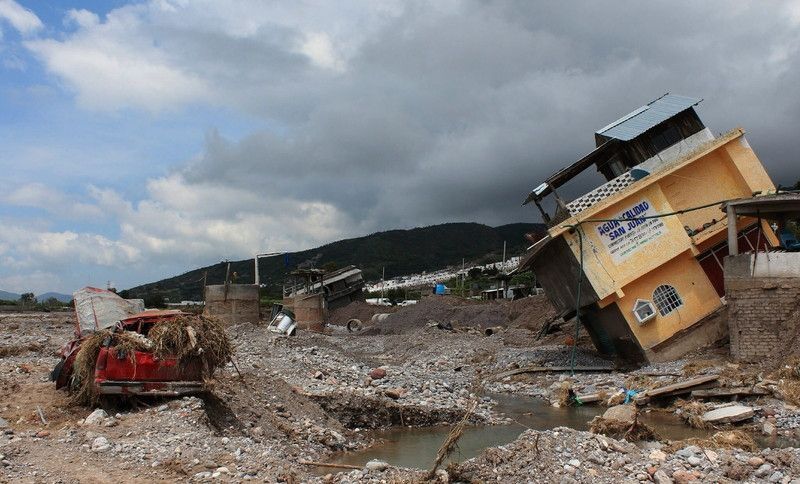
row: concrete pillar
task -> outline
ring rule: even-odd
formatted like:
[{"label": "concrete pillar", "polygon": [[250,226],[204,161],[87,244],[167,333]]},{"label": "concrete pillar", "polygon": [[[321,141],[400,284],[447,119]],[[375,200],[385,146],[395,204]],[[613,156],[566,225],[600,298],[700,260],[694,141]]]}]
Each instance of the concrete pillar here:
[{"label": "concrete pillar", "polygon": [[726,208],[728,225],[728,243],[729,255],[738,255],[738,234],[735,207],[729,204]]}]

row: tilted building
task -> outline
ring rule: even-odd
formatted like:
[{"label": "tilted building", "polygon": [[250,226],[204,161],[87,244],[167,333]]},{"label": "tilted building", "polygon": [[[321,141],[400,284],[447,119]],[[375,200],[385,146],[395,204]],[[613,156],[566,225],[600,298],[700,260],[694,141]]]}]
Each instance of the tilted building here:
[{"label": "tilted building", "polygon": [[[519,269],[532,269],[551,301],[564,317],[571,317],[580,305],[580,319],[598,349],[603,353],[639,362],[671,359],[726,335],[725,321],[715,315],[724,305],[723,258],[727,253],[727,226],[735,222],[741,251],[760,245],[776,245],[777,240],[765,221],[758,231],[756,218],[746,216],[730,222],[720,208],[722,201],[774,191],[775,187],[740,128],[715,138],[693,109],[701,100],[667,94],[595,132],[596,149],[576,162],[554,174],[533,190],[524,203],[535,203],[549,227],[548,234],[531,247]],[[580,173],[594,166],[608,181],[570,203],[562,199],[557,190]],[[556,206],[552,215],[544,208],[548,200]]]}]

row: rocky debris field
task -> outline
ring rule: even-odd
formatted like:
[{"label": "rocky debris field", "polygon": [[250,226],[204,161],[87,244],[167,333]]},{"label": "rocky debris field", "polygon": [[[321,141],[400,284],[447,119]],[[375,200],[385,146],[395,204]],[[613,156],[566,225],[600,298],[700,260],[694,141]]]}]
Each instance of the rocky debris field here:
[{"label": "rocky debris field", "polygon": [[[749,482],[800,483],[800,453],[798,449],[763,450],[754,452],[720,448],[712,449],[689,445],[670,451],[657,441],[639,445],[587,432],[560,427],[547,431],[526,431],[510,444],[488,449],[477,457],[458,464],[453,464],[438,473],[435,479],[454,482],[548,482],[579,483],[655,482],[660,484],[698,482]],[[383,471],[364,469],[339,474],[316,482],[411,482],[423,480],[427,473],[405,469],[390,469]]]},{"label": "rocky debris field", "polygon": [[[471,302],[467,311],[453,301],[439,300],[439,317],[427,319],[416,305],[397,310],[391,331],[379,325],[354,334],[334,325],[324,335],[302,331],[292,338],[267,332],[264,325],[242,324],[226,328],[236,349],[235,362],[217,372],[210,394],[188,398],[105,402],[100,410],[71,406],[66,393],[56,390],[47,375],[58,360],[57,349],[71,338],[75,328],[71,313],[0,314],[0,482],[171,482],[175,481],[352,482],[408,482],[424,480],[425,471],[396,468],[376,461],[359,470],[320,469],[303,462],[325,462],[341,452],[355,451],[376,443],[371,429],[395,426],[425,426],[459,421],[475,401],[470,423],[504,425],[511,420],[497,410],[492,394],[535,395],[555,405],[565,405],[564,394],[603,394],[599,406],[620,403],[625,390],[645,390],[700,375],[717,374],[722,385],[765,388],[761,395],[740,398],[738,403],[752,410],[752,416],[740,423],[716,425],[708,431],[740,429],[755,439],[764,450],[719,448],[713,439],[633,443],[566,428],[525,432],[514,442],[487,449],[476,457],[438,471],[434,479],[441,481],[487,482],[738,481],[790,482],[799,476],[796,450],[787,447],[799,440],[800,410],[791,403],[796,367],[770,368],[737,365],[727,360],[723,350],[705,350],[680,361],[649,366],[630,372],[612,371],[612,363],[597,356],[579,339],[575,365],[609,369],[571,376],[563,371],[502,375],[529,367],[569,366],[572,348],[558,342],[563,334],[536,341],[537,329],[522,324],[519,314],[536,310],[541,324],[547,317],[540,298],[529,301],[488,305],[481,309]],[[642,412],[659,412],[693,421],[731,399],[690,399],[686,397],[652,402]],[[483,324],[475,314],[502,309],[505,319]],[[408,311],[410,328],[396,329]],[[442,321],[451,323],[453,331],[436,327]],[[489,337],[483,332],[486,326],[497,329]]]}]

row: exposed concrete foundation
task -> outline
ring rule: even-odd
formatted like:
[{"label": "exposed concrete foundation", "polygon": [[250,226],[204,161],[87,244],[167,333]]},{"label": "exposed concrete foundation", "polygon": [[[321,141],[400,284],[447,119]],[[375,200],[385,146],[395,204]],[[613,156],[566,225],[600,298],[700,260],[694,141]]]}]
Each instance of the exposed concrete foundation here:
[{"label": "exposed concrete foundation", "polygon": [[205,287],[205,303],[204,314],[219,318],[226,324],[236,324],[246,322],[256,323],[260,320],[259,303],[259,287],[251,284],[229,284],[226,291],[226,285],[210,285]]},{"label": "exposed concrete foundation", "polygon": [[727,308],[723,306],[686,329],[677,333],[663,342],[645,351],[648,361],[652,363],[659,362],[673,361],[682,357],[690,352],[724,339],[728,335],[727,314]]},{"label": "exposed concrete foundation", "polygon": [[800,253],[757,253],[725,257],[725,284],[729,313],[728,321],[731,353],[735,359],[747,362],[757,362],[786,353],[795,340],[800,326]]},{"label": "exposed concrete foundation", "polygon": [[323,330],[326,320],[326,314],[325,301],[322,293],[316,294],[303,294],[284,298],[283,304],[294,313],[296,323],[300,329],[315,331],[319,332]]}]

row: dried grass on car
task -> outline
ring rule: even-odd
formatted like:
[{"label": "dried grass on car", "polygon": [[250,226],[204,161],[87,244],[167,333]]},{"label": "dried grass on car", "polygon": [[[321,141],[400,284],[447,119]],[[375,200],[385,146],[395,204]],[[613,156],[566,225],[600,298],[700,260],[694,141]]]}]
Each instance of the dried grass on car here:
[{"label": "dried grass on car", "polygon": [[72,366],[72,373],[70,385],[70,389],[72,394],[70,400],[72,404],[93,406],[97,403],[98,397],[97,390],[94,384],[94,377],[96,361],[104,341],[112,335],[111,330],[102,330],[94,333],[83,340],[77,354]]},{"label": "dried grass on car", "polygon": [[129,357],[135,365],[135,351],[151,351],[158,359],[177,358],[182,366],[186,366],[193,362],[200,362],[204,379],[209,380],[216,368],[226,365],[233,357],[233,348],[222,323],[213,318],[187,315],[157,323],[150,331],[147,337],[135,332],[125,331],[114,332],[108,329],[95,332],[83,340],[73,363],[70,387],[71,391],[71,403],[77,405],[96,406],[99,397],[94,380],[96,362],[101,348],[106,340],[108,346],[113,348],[115,356]]},{"label": "dried grass on car", "polygon": [[210,377],[216,368],[227,364],[233,355],[233,348],[222,323],[218,319],[202,316],[183,316],[157,323],[149,332],[148,337],[153,343],[153,351],[156,357],[163,358],[171,356],[177,358],[182,365],[186,365],[191,361],[199,359],[202,364],[204,377]]}]

